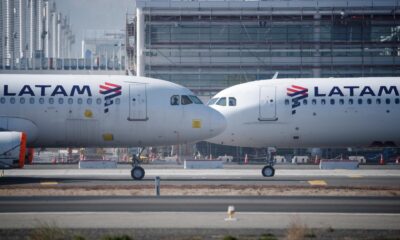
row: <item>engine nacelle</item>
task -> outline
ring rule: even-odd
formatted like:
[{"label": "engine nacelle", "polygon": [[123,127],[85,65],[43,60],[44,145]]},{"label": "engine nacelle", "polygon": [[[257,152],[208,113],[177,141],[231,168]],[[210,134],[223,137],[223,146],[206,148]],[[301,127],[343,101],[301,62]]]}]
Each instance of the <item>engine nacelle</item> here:
[{"label": "engine nacelle", "polygon": [[23,168],[25,163],[26,153],[26,144],[27,138],[25,133],[21,132],[0,132],[0,167],[7,168]]}]

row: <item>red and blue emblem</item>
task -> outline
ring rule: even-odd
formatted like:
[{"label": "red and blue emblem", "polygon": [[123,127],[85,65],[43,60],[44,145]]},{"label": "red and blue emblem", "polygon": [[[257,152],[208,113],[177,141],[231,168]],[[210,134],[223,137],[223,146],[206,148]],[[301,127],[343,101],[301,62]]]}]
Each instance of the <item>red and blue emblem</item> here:
[{"label": "red and blue emblem", "polygon": [[308,97],[308,89],[300,86],[294,85],[290,86],[292,87],[287,88],[287,96],[291,97],[292,99],[292,114],[293,116],[296,112],[296,110],[295,109],[301,105],[300,100],[304,99]]},{"label": "red and blue emblem", "polygon": [[122,87],[119,85],[111,83],[105,82],[105,84],[104,85],[100,85],[100,94],[105,95],[104,102],[104,113],[108,113],[109,109],[108,107],[114,103],[114,101],[113,99],[121,95],[122,91],[121,92]]}]

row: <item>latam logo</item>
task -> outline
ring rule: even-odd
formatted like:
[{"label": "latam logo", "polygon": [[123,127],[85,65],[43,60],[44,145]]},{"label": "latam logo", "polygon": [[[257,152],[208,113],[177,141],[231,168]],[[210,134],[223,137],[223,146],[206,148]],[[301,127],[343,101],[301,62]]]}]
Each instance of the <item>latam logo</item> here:
[{"label": "latam logo", "polygon": [[296,108],[300,106],[301,105],[300,100],[304,99],[308,97],[308,89],[300,86],[294,85],[293,85],[289,88],[287,88],[287,95],[292,98],[292,115],[296,114]]},{"label": "latam logo", "polygon": [[[349,97],[353,98],[358,97],[369,97],[394,96],[398,97],[400,95],[398,87],[394,85],[390,86],[381,86],[377,87],[365,86],[333,86],[329,88],[321,88],[317,86],[311,88],[310,92],[310,96],[315,98],[328,97],[326,98],[335,97]],[[309,95],[309,89],[301,86],[293,85],[287,89],[287,96],[291,97],[292,103],[292,115],[296,114],[296,110],[301,104],[300,100],[307,98]]]},{"label": "latam logo", "polygon": [[104,113],[108,113],[109,109],[108,107],[112,105],[113,105],[114,102],[113,99],[121,95],[122,91],[121,92],[122,87],[119,85],[114,84],[106,82],[105,83],[104,85],[100,85],[100,94],[105,95],[104,100]]}]

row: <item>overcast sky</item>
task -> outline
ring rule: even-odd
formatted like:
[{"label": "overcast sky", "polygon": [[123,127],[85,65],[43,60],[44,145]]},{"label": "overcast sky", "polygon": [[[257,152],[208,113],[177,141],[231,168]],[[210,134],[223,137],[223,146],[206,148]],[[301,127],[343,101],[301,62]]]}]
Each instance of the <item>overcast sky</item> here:
[{"label": "overcast sky", "polygon": [[135,0],[55,0],[57,7],[57,11],[62,13],[65,17],[67,14],[70,18],[70,22],[72,26],[72,30],[76,37],[76,42],[73,47],[73,56],[80,57],[81,49],[80,51],[82,38],[85,30],[118,30],[125,29],[125,21],[126,13],[134,13]]}]

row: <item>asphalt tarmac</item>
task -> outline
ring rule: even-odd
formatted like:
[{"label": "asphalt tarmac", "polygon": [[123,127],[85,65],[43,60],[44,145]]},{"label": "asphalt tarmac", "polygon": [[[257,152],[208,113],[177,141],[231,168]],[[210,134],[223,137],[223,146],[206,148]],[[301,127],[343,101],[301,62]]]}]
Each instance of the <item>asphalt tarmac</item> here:
[{"label": "asphalt tarmac", "polygon": [[321,184],[325,186],[336,187],[375,187],[396,188],[400,186],[400,169],[398,165],[386,166],[367,166],[354,170],[321,170],[314,166],[306,166],[276,165],[276,176],[269,178],[261,177],[261,171],[262,165],[229,165],[221,169],[204,169],[192,170],[185,169],[180,165],[168,165],[164,166],[156,165],[143,165],[146,171],[146,175],[144,179],[140,181],[135,181],[131,179],[129,165],[123,165],[116,169],[78,169],[78,165],[35,165],[22,169],[4,170],[4,176],[0,178],[0,186],[29,186],[42,185],[48,183],[55,184],[59,186],[96,186],[119,185],[146,185],[153,184],[156,176],[160,176],[162,184],[175,185],[175,186],[186,185],[194,185],[198,186],[205,185],[231,185],[244,186],[248,185],[259,186],[311,186]]},{"label": "asphalt tarmac", "polygon": [[[310,193],[302,196],[144,196],[30,196],[0,196],[0,229],[21,229],[34,228],[44,223],[55,224],[59,227],[71,229],[112,229],[117,228],[140,229],[191,229],[194,234],[196,229],[286,229],[294,220],[305,224],[310,228],[322,228],[372,230],[400,230],[400,196],[316,196]],[[6,170],[0,180],[0,188],[11,191],[20,187],[35,188],[41,186],[59,187],[65,189],[83,186],[130,186],[153,185],[155,176],[160,176],[162,185],[172,185],[178,188],[182,185],[205,186],[212,188],[216,186],[244,186],[248,185],[264,187],[269,186],[304,187],[314,186],[346,188],[353,187],[399,189],[400,167],[381,166],[367,167],[355,170],[320,170],[314,166],[301,166],[297,168],[292,166],[277,166],[276,176],[272,178],[265,178],[260,175],[261,166],[229,166],[224,169],[186,170],[179,166],[145,166],[147,176],[141,181],[131,181],[129,166],[125,166],[114,169],[78,169],[77,165],[61,166],[44,165],[42,166],[33,166],[20,170]],[[229,205],[236,208],[234,219],[229,219],[226,212]]]},{"label": "asphalt tarmac", "polygon": [[349,197],[327,196],[322,197],[304,196],[263,196],[259,197],[251,196],[218,196],[206,197],[196,196],[162,197],[114,196],[81,196],[77,197],[73,196],[63,196],[61,197],[0,197],[0,212],[6,213],[7,212],[222,212],[226,211],[229,205],[235,206],[236,211],[243,212],[282,212],[289,213],[293,212],[302,213],[353,213],[400,214],[400,197]]}]

